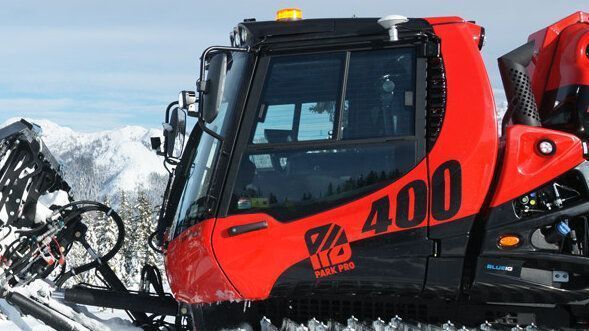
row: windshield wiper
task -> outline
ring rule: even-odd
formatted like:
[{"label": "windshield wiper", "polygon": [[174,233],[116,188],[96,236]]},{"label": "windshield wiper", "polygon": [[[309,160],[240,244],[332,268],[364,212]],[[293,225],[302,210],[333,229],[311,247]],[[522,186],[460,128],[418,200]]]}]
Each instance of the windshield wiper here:
[{"label": "windshield wiper", "polygon": [[218,134],[214,131],[206,127],[206,125],[204,121],[199,120],[197,124],[202,130],[216,139],[223,143],[224,139],[221,135]]}]

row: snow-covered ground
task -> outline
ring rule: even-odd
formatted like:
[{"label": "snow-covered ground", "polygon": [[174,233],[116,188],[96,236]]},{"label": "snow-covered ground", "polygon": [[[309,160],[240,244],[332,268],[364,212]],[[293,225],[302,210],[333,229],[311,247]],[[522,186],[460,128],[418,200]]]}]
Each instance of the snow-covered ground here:
[{"label": "snow-covered ground", "polygon": [[[26,286],[13,288],[13,291],[28,297],[34,297],[36,301],[49,307],[67,317],[71,320],[73,325],[93,331],[107,331],[114,330],[129,331],[142,330],[134,327],[124,311],[82,306],[76,306],[74,309],[50,297],[53,290],[52,286],[48,283],[42,280],[37,280]],[[53,330],[52,328],[29,316],[22,316],[18,310],[12,306],[4,299],[0,299],[0,310],[4,319],[0,321],[0,331],[7,330]]]},{"label": "snow-covered ground", "polygon": [[[139,331],[142,329],[131,326],[128,317],[124,311],[112,310],[99,311],[97,308],[91,307],[89,311],[104,322],[105,326],[114,331]],[[16,320],[0,320],[0,330],[3,331],[13,330],[34,331],[55,331],[52,328],[31,317],[26,316]]]}]

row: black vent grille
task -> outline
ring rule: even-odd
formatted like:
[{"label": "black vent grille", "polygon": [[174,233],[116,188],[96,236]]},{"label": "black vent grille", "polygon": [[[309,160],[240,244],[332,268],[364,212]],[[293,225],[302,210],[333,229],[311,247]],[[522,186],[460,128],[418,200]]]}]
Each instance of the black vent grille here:
[{"label": "black vent grille", "polygon": [[531,119],[531,123],[540,122],[540,118],[538,113],[534,94],[532,92],[530,80],[526,72],[523,72],[514,68],[510,68],[509,73],[509,77],[515,89],[515,94],[510,105],[513,107],[513,113],[517,123],[529,123]]},{"label": "black vent grille", "polygon": [[430,151],[435,143],[441,131],[445,114],[447,97],[447,90],[445,70],[443,60],[440,56],[428,58],[427,73],[427,96],[426,100],[427,122],[426,132],[427,142],[427,150]]}]

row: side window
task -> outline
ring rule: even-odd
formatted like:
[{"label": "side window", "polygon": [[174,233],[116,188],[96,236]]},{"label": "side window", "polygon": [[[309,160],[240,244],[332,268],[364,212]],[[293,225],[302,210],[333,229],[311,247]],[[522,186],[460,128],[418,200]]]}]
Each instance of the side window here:
[{"label": "side window", "polygon": [[265,84],[248,145],[241,159],[239,172],[233,188],[230,214],[264,212],[283,222],[325,210],[372,192],[393,182],[411,170],[417,163],[418,139],[415,135],[415,55],[412,47],[379,50],[282,56],[271,59]]},{"label": "side window", "polygon": [[291,56],[283,56],[274,58],[271,62],[253,134],[250,141],[254,144],[268,144],[304,141],[333,139],[335,113],[340,95],[345,57],[345,52]]},{"label": "side window", "polygon": [[[251,152],[245,155],[241,165],[238,180],[234,188],[234,199],[231,213],[258,211],[263,210],[279,220],[289,220],[322,210],[352,199],[360,194],[366,194],[401,177],[415,165],[415,143],[410,141],[394,144],[390,143],[336,148],[314,148],[276,152]],[[262,164],[261,160],[268,160]]]},{"label": "side window", "polygon": [[297,141],[321,140],[332,139],[334,131],[334,119],[336,103],[334,102],[318,102],[316,103],[308,103],[302,104],[301,111]]},{"label": "side window", "polygon": [[415,127],[415,87],[414,50],[409,48],[359,52],[353,52],[350,57],[349,74],[347,83],[342,132],[343,139],[355,139],[414,135]]},{"label": "side window", "polygon": [[288,104],[286,105],[275,105],[265,106],[265,117],[263,120],[259,121],[254,134],[252,142],[255,144],[271,143],[274,137],[272,133],[284,133],[288,136],[284,137],[285,141],[292,141],[293,137],[291,136],[293,127],[293,120],[295,109],[295,104]]}]

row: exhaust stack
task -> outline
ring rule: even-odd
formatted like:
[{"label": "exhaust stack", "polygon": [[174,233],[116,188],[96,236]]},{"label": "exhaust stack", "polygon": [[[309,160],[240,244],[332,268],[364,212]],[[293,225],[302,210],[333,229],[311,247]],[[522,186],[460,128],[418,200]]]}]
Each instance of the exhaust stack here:
[{"label": "exhaust stack", "polygon": [[508,103],[508,108],[503,120],[502,128],[504,132],[508,122],[511,118],[514,124],[519,124],[539,127],[541,124],[537,104],[531,88],[531,82],[526,68],[532,58],[534,50],[534,42],[531,41],[502,56],[498,59],[498,63]]}]

